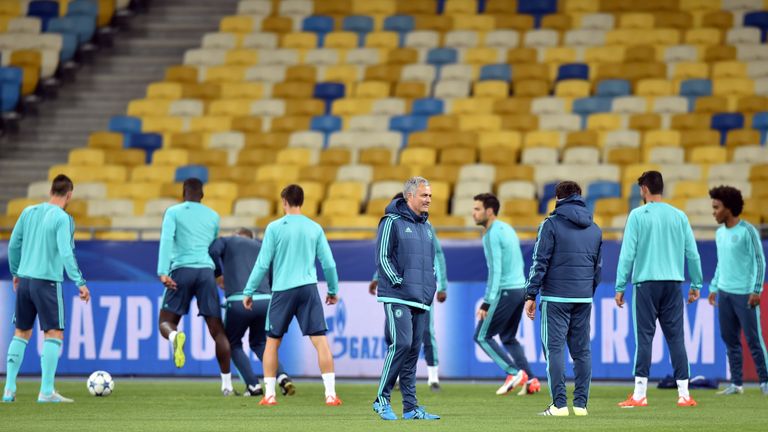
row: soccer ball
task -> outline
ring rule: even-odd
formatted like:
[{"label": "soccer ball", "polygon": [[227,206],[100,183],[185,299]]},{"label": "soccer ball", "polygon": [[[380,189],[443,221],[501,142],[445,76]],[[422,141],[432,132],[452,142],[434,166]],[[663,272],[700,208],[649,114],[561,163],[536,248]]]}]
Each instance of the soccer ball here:
[{"label": "soccer ball", "polygon": [[87,381],[87,387],[90,394],[97,397],[108,396],[113,392],[115,384],[110,374],[105,371],[94,371],[89,377]]}]

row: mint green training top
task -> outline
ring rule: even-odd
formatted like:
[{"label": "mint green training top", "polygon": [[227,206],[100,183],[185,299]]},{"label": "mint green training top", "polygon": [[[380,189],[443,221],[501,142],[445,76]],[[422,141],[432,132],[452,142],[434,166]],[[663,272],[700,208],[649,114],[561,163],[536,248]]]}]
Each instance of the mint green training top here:
[{"label": "mint green training top", "polygon": [[78,287],[87,285],[79,268],[74,253],[74,234],[75,226],[72,217],[60,207],[49,203],[42,203],[27,207],[21,214],[12,232],[8,248],[9,265],[11,273],[14,277],[32,278],[59,282],[63,282],[63,271],[66,270],[67,275]]},{"label": "mint green training top", "polygon": [[168,275],[174,270],[180,268],[216,268],[209,254],[209,246],[218,237],[220,217],[215,211],[198,202],[187,201],[168,208],[164,214],[159,248],[157,274],[161,276]]},{"label": "mint green training top", "polygon": [[513,227],[497,218],[490,226],[482,238],[483,247],[488,269],[488,279],[484,299],[484,303],[492,303],[499,299],[501,289],[521,289],[525,287],[526,281],[524,273],[524,263],[518,237]]},{"label": "mint green training top", "polygon": [[319,260],[328,285],[328,294],[335,295],[338,291],[338,278],[335,262],[329,245],[321,226],[309,218],[303,215],[286,215],[267,226],[260,251],[243,293],[247,296],[252,296],[272,265],[272,292],[284,291],[310,284],[317,283],[317,276],[315,260]]},{"label": "mint green training top", "polygon": [[621,292],[625,290],[630,275],[633,284],[651,281],[685,281],[684,268],[687,261],[692,289],[701,289],[703,279],[699,254],[690,224],[685,213],[666,203],[660,202],[650,202],[631,211],[626,224],[619,259],[616,278],[616,291]]},{"label": "mint green training top", "polygon": [[714,277],[709,288],[711,294],[720,291],[733,294],[760,294],[763,288],[766,264],[761,241],[757,229],[746,221],[742,220],[730,229],[724,225],[719,228],[716,233],[717,257],[718,261]]}]

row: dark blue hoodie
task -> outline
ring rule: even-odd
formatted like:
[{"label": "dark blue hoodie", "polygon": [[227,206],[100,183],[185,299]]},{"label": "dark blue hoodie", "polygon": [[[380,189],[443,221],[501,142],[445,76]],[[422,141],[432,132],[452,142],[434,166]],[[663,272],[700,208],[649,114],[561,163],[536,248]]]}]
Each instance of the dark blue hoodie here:
[{"label": "dark blue hoodie", "polygon": [[533,253],[533,261],[526,286],[526,299],[534,299],[539,292],[543,301],[567,302],[592,302],[594,291],[600,281],[602,232],[592,219],[592,215],[580,195],[576,194],[557,202],[555,210],[540,225]]},{"label": "dark blue hoodie", "polygon": [[417,216],[408,206],[404,198],[393,200],[387,207],[385,216],[381,220],[378,226],[376,263],[378,274],[377,298],[379,302],[390,303],[397,303],[428,310],[432,303],[436,289],[436,281],[434,265],[435,257],[435,250],[432,238],[433,234],[426,215]]}]

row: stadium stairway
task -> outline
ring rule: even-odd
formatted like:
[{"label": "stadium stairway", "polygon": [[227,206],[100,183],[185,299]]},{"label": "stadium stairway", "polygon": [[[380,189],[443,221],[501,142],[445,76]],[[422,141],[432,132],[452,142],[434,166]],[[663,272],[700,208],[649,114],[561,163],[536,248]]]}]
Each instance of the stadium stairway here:
[{"label": "stadium stairway", "polygon": [[218,0],[214,2],[202,2],[198,0],[153,0],[149,13],[137,15],[130,22],[130,30],[115,38],[115,46],[106,52],[96,56],[94,63],[83,67],[77,74],[75,82],[64,85],[59,91],[58,98],[39,105],[39,115],[24,118],[19,135],[2,137],[0,145],[0,213],[4,213],[8,199],[25,195],[30,182],[47,177],[47,171],[53,164],[66,163],[69,151],[86,143],[90,132],[106,129],[110,116],[125,114],[125,108],[130,100],[143,97],[149,83],[161,80],[166,67],[179,63],[186,50],[198,46],[203,35],[218,28],[220,18],[235,13],[237,0]]}]

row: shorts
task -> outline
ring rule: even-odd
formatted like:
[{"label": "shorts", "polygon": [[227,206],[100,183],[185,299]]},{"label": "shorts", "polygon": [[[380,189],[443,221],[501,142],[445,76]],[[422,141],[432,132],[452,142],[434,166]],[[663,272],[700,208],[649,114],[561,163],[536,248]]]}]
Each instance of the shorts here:
[{"label": "shorts", "polygon": [[281,338],[287,331],[292,320],[295,316],[304,336],[316,336],[325,335],[327,331],[327,325],[325,320],[323,308],[316,284],[309,284],[284,291],[277,291],[273,292],[267,315],[267,321],[265,327],[268,336],[272,338]]},{"label": "shorts", "polygon": [[162,306],[161,310],[168,311],[180,316],[188,314],[192,297],[196,298],[200,316],[221,318],[221,306],[213,269],[207,268],[178,268],[171,272],[170,277],[176,282],[177,286],[176,290],[166,289],[164,293]]},{"label": "shorts", "polygon": [[40,328],[44,331],[64,329],[64,306],[61,283],[53,281],[27,278],[19,278],[19,284],[17,292],[14,319],[15,327],[20,330],[29,330],[33,328],[35,317],[39,319]]}]

